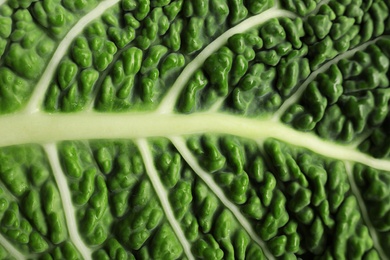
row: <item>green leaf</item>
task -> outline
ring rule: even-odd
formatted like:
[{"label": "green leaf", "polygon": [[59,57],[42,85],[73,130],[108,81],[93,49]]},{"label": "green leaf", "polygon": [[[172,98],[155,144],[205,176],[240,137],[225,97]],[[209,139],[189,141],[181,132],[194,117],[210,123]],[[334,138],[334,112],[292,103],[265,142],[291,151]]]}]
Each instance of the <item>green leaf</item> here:
[{"label": "green leaf", "polygon": [[390,115],[389,111],[390,5],[389,1],[251,0],[102,0],[61,1],[57,0],[0,1],[0,259],[334,259],[390,259]]}]

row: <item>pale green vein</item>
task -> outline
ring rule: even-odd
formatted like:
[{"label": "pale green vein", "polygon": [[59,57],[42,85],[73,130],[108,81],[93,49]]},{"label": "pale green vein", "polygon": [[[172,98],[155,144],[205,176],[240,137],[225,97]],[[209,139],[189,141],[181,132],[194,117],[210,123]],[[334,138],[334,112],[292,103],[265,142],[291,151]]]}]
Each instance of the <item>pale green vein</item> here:
[{"label": "pale green vein", "polygon": [[210,189],[219,199],[225,207],[229,209],[235,217],[240,225],[241,225],[252,239],[255,242],[262,248],[263,252],[267,259],[276,259],[269,251],[267,246],[263,240],[257,235],[255,231],[246,218],[242,214],[237,206],[227,199],[223,191],[220,187],[214,180],[209,173],[205,172],[202,168],[198,163],[196,159],[191,152],[187,147],[184,140],[178,137],[170,137],[170,139],[173,144],[187,163],[193,170],[204,182]]},{"label": "pale green vein", "polygon": [[166,217],[182,246],[186,257],[190,260],[195,259],[191,252],[191,248],[190,244],[187,240],[184,233],[175,217],[172,209],[168,199],[168,195],[158,175],[158,173],[154,165],[153,158],[147,143],[146,139],[138,139],[137,144],[139,149],[146,168],[146,172],[160,201]]},{"label": "pale green vein", "polygon": [[353,176],[353,167],[350,162],[346,162],[345,164],[346,166],[346,170],[352,192],[356,198],[359,206],[362,217],[368,229],[370,234],[373,241],[374,247],[377,251],[381,259],[387,259],[386,255],[383,250],[380,243],[380,240],[376,231],[372,224],[368,214],[368,212],[361,194],[356,184],[355,180]]},{"label": "pale green vein", "polygon": [[20,259],[26,259],[26,257],[14,247],[14,245],[9,242],[1,233],[0,235],[0,244],[6,249],[9,254],[19,260]]},{"label": "pale green vein", "polygon": [[24,111],[26,113],[31,113],[35,112],[40,109],[45,94],[49,86],[51,80],[61,60],[68,50],[69,47],[72,42],[84,29],[90,22],[99,17],[109,8],[119,2],[119,0],[105,0],[78,21],[73,27],[66,35],[60,43],[57,48],[40,79],[36,85],[35,89]]},{"label": "pale green vein", "polygon": [[333,59],[330,60],[325,63],[319,68],[311,73],[309,77],[299,86],[296,92],[284,101],[281,107],[275,112],[273,116],[273,120],[280,120],[281,116],[294,104],[296,104],[308,86],[319,74],[327,71],[333,64],[337,64],[340,60],[349,58],[353,56],[356,52],[361,51],[368,47],[369,45],[373,44],[377,41],[383,37],[379,37],[375,39],[367,42],[347,51],[344,53],[339,55]]},{"label": "pale green vein", "polygon": [[189,63],[181,73],[167,93],[157,110],[158,113],[168,113],[172,111],[181,92],[184,88],[191,77],[203,64],[210,55],[214,53],[224,45],[226,44],[228,39],[235,34],[242,33],[250,29],[258,26],[266,22],[271,19],[283,17],[294,18],[297,16],[289,11],[277,9],[277,6],[270,9],[259,14],[249,18],[237,25],[228,30],[211,43],[200,52],[196,58]]},{"label": "pale green vein", "polygon": [[282,8],[281,5],[280,0],[274,0],[274,4],[273,8],[281,9]]},{"label": "pale green vein", "polygon": [[65,175],[65,174],[62,170],[59,159],[57,148],[53,143],[43,145],[46,153],[59,191],[63,208],[65,215],[67,226],[70,237],[71,240],[83,258],[83,259],[87,260],[91,259],[91,251],[84,243],[78,231],[77,227],[78,227],[76,219],[75,210],[71,200],[71,195]]},{"label": "pale green vein", "polygon": [[172,114],[138,113],[139,114],[127,113],[112,114],[108,113],[91,113],[67,114],[46,114],[40,113],[30,114],[13,114],[0,117],[0,147],[5,146],[32,143],[41,143],[56,142],[64,140],[118,139],[126,139],[165,136],[174,136],[209,133],[234,135],[258,141],[268,138],[275,138],[290,144],[306,148],[327,157],[342,160],[359,162],[371,167],[382,170],[390,171],[390,161],[374,158],[350,147],[324,140],[311,133],[298,131],[282,123],[266,119],[255,119],[245,118],[235,115],[208,113],[200,113],[188,115]]}]

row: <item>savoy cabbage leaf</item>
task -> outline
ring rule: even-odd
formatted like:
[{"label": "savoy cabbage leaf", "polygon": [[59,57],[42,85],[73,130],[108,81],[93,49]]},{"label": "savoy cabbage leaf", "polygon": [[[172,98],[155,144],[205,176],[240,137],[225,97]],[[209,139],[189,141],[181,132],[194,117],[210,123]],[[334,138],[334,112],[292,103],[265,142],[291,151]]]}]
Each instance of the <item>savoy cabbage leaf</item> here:
[{"label": "savoy cabbage leaf", "polygon": [[390,4],[387,0],[104,0],[0,0],[0,259],[376,259],[390,259],[390,116],[389,112]]}]

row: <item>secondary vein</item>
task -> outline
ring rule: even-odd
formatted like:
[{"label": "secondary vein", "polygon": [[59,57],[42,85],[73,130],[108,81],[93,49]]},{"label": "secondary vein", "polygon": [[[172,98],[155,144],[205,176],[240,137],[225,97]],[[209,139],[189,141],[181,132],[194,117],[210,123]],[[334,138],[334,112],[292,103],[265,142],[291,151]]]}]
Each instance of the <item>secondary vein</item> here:
[{"label": "secondary vein", "polygon": [[0,236],[0,243],[6,250],[9,254],[17,259],[26,259],[26,257],[13,246],[1,233]]},{"label": "secondary vein", "polygon": [[78,227],[75,215],[75,210],[73,205],[71,201],[71,194],[65,176],[65,174],[62,170],[59,160],[59,156],[55,144],[51,143],[52,144],[45,144],[44,149],[46,153],[59,191],[65,215],[68,231],[71,239],[73,243],[83,258],[83,259],[88,260],[92,259],[91,256],[91,251],[84,243],[78,232],[77,227]]},{"label": "secondary vein", "polygon": [[150,151],[148,147],[147,141],[144,139],[138,139],[137,144],[139,149],[146,168],[146,172],[161,203],[163,209],[168,221],[169,222],[177,237],[183,247],[185,254],[189,260],[195,259],[191,252],[191,247],[184,234],[181,228],[179,223],[176,219],[174,215],[173,211],[169,202],[167,193],[163,186],[159,177],[156,169],[154,165],[153,158]]}]

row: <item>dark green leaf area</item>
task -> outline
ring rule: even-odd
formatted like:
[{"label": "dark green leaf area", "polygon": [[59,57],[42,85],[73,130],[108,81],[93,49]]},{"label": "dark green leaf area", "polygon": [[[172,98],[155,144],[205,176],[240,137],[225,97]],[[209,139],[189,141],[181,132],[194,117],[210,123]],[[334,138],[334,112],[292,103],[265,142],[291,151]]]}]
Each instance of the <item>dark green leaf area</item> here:
[{"label": "dark green leaf area", "polygon": [[226,1],[217,0],[209,1],[200,0],[196,1],[184,1],[182,13],[185,17],[191,17],[187,23],[183,28],[182,39],[183,37],[183,43],[182,50],[188,53],[192,53],[202,49],[209,40],[210,37],[213,38],[218,35],[252,15],[260,13],[273,6],[273,0],[257,1],[244,1],[240,0]]},{"label": "dark green leaf area", "polygon": [[390,93],[387,88],[389,84],[387,76],[389,65],[388,52],[388,39],[381,39],[375,44],[370,45],[366,50],[357,52],[352,58],[340,60],[337,64],[333,64],[325,73],[320,73],[308,86],[304,91],[298,103],[292,105],[282,117],[282,120],[300,130],[307,131],[314,131],[322,137],[326,139],[335,140],[343,142],[350,142],[365,133],[374,129],[383,124],[388,114],[388,101],[390,97]]},{"label": "dark green leaf area", "polygon": [[93,254],[93,258],[96,259],[100,260],[119,259],[123,259],[134,260],[136,259],[134,255],[125,250],[125,248],[114,238],[109,238],[106,242],[104,246]]},{"label": "dark green leaf area", "polygon": [[[61,251],[65,245],[68,238],[68,234],[60,195],[57,187],[51,174],[51,170],[48,164],[46,156],[39,146],[29,145],[24,146],[2,148],[0,151],[0,181],[0,225],[1,233],[20,251],[27,254],[51,252],[57,250]],[[73,254],[78,257],[78,253],[72,244],[68,245],[73,248]]]},{"label": "dark green leaf area", "polygon": [[[193,170],[179,154],[173,145],[166,139],[153,139],[151,144],[154,160],[160,179],[164,185],[168,192],[168,197],[175,216],[185,234],[186,239],[191,243],[191,251],[197,259],[264,259],[261,247],[255,242],[245,230],[234,214],[220,198],[220,194],[205,180]],[[253,203],[254,206],[259,204]]]},{"label": "dark green leaf area", "polygon": [[31,93],[32,89],[28,84],[27,81],[20,77],[11,70],[7,68],[3,67],[4,68],[0,68],[0,113],[9,113],[18,109],[27,101]]},{"label": "dark green leaf area", "polygon": [[[100,110],[112,111],[113,110],[123,110],[129,107],[132,103],[131,96],[135,95],[135,83],[138,82],[136,75],[140,69],[143,55],[142,51],[135,46],[124,51],[121,58],[115,62],[112,69],[104,79],[98,93],[97,99],[95,101],[96,107]],[[155,81],[151,80],[152,86]],[[157,80],[155,76],[153,80]]]},{"label": "dark green leaf area", "polygon": [[45,64],[50,57],[55,48],[55,42],[47,36],[43,30],[38,25],[33,22],[33,18],[31,14],[28,10],[22,10],[14,11],[3,5],[0,9],[2,11],[0,15],[0,29],[1,33],[0,38],[0,63],[2,67],[0,73],[1,82],[0,85],[1,100],[0,113],[9,113],[21,108],[27,101],[33,89],[33,84],[38,78],[45,68]]},{"label": "dark green leaf area", "polygon": [[45,260],[60,259],[64,259],[75,260],[80,259],[80,255],[76,248],[71,242],[67,241],[66,241],[59,245],[58,245],[53,249],[47,253],[40,255],[39,259]]},{"label": "dark green leaf area", "polygon": [[129,209],[120,220],[114,220],[112,231],[114,235],[121,245],[125,249],[137,259],[155,259],[164,256],[168,259],[178,259],[183,253],[183,249],[171,227],[165,218],[164,213],[160,205],[159,199],[155,193],[149,180],[141,180],[134,187],[128,190],[126,205]]},{"label": "dark green leaf area", "polygon": [[377,254],[373,248],[373,242],[370,236],[369,231],[363,220],[356,198],[351,192],[345,165],[341,162],[328,160],[302,149],[290,147],[278,141],[270,139],[265,142],[264,148],[267,155],[267,161],[274,169],[278,187],[285,191],[290,218],[297,222],[297,229],[302,238],[300,250],[297,254],[305,257],[319,259],[327,258],[332,256],[338,259],[362,258]]},{"label": "dark green leaf area", "polygon": [[386,38],[380,40],[375,44],[368,46],[364,52],[357,52],[351,60],[344,60],[340,61],[340,69],[343,75],[344,80],[343,82],[344,92],[347,93],[357,92],[363,90],[367,90],[379,88],[385,88],[389,86],[389,82],[387,77],[387,73],[389,68],[389,62],[390,46],[389,48],[390,39]]},{"label": "dark green leaf area", "polygon": [[387,172],[373,169],[357,163],[354,168],[354,178],[364,201],[368,216],[378,236],[378,241],[387,256],[390,256],[389,242],[390,236],[390,211],[389,207],[390,199],[389,187],[390,183],[389,173]]},{"label": "dark green leaf area", "polygon": [[[192,191],[193,200],[189,204],[189,210],[181,219],[182,226],[187,230],[186,234],[191,241],[193,241],[192,251],[197,258],[230,259],[245,259],[252,257],[260,259],[265,259],[261,248],[256,242],[252,240],[248,234],[234,216],[231,211],[225,207],[214,193],[211,188],[195,176]],[[177,191],[172,191],[171,199],[177,196]],[[194,232],[194,227],[198,227],[199,231]]]},{"label": "dark green leaf area", "polygon": [[[12,14],[5,11],[3,11],[1,16],[0,17],[0,60],[6,50],[7,46],[7,40],[11,34],[12,30],[12,26],[13,22],[11,17],[8,16]],[[3,10],[5,9],[4,7]]]},{"label": "dark green leaf area", "polygon": [[[60,1],[50,1],[50,6],[49,4],[45,4],[39,1],[33,1],[35,2],[31,8],[35,21],[42,27],[47,29],[50,34],[55,38],[60,39],[64,37],[69,27],[77,21],[78,16],[78,12],[74,13],[70,10],[63,6]],[[88,5],[80,6],[80,9],[84,8],[88,10],[89,8],[94,6],[97,3],[94,1]],[[83,13],[81,9],[79,13]],[[11,1],[11,3],[17,1]]]},{"label": "dark green leaf area", "polygon": [[156,259],[160,255],[168,259],[177,259],[182,255],[183,249],[172,229],[166,219],[158,197],[155,192],[152,184],[147,176],[143,162],[138,150],[132,142],[106,141],[94,141],[89,143],[75,142],[64,142],[59,146],[62,163],[71,191],[73,202],[76,206],[76,214],[80,233],[87,244],[92,246],[101,245],[102,248],[93,253],[97,259],[109,259],[121,257],[132,259]]},{"label": "dark green leaf area", "polygon": [[251,65],[247,72],[244,76],[232,91],[228,97],[224,106],[228,109],[235,113],[243,114],[251,116],[268,114],[271,112],[276,110],[280,105],[282,101],[281,97],[273,87],[276,76],[276,70],[263,65],[262,63],[256,63]]},{"label": "dark green leaf area", "polygon": [[21,7],[21,8],[25,9],[29,7],[32,3],[32,2],[36,2],[33,0],[21,0],[23,1],[9,0],[11,1],[7,1],[7,7],[12,10],[12,9],[16,9]]},{"label": "dark green leaf area", "polygon": [[[96,6],[100,2],[93,0],[86,0],[88,1],[78,0],[73,1],[67,0],[61,1],[55,0],[48,3],[42,3],[41,1],[31,0],[10,0],[3,4],[1,7],[3,14],[7,13],[16,13],[19,11],[30,13],[34,19],[34,23],[40,27],[45,28],[46,32],[45,33],[54,38],[59,39],[63,38],[72,25],[74,25],[80,17]],[[12,29],[14,32],[19,31],[19,26]]]},{"label": "dark green leaf area", "polygon": [[290,11],[295,12],[301,16],[304,16],[310,13],[311,12],[316,8],[318,3],[322,1],[318,0],[307,0],[309,1],[301,0],[294,1],[286,0],[281,0],[280,2],[283,7]]},{"label": "dark green leaf area", "polygon": [[278,18],[280,19],[273,18],[268,21],[259,27],[259,35],[264,42],[264,50],[263,50],[256,54],[257,59],[262,62],[268,65],[275,66],[283,56],[289,54],[292,49],[298,49],[302,47],[301,37],[303,37],[305,33],[302,26],[302,18],[289,19],[291,18]]},{"label": "dark green leaf area", "polygon": [[45,28],[50,35],[58,39],[63,38],[72,25],[77,22],[78,18],[82,15],[89,11],[97,5],[100,1],[90,0],[85,1],[79,0],[73,1],[67,0],[61,1],[55,0],[48,3],[43,3],[40,1],[33,1],[29,0],[17,1],[12,0],[7,3],[14,8],[22,7],[25,8],[31,4],[30,11],[34,17],[36,23]]},{"label": "dark green leaf area", "polygon": [[[22,79],[33,80],[37,80],[40,74],[44,71],[45,65],[45,59],[38,54],[34,49],[24,49],[21,45],[17,44],[11,45],[8,53],[4,60],[6,65],[11,69],[17,73]],[[38,34],[36,37],[43,39],[41,40],[46,40],[43,35]]]},{"label": "dark green leaf area", "polygon": [[[269,1],[264,1],[260,4],[240,1],[234,1],[230,2],[218,0],[209,1],[199,0],[197,1],[177,1],[165,6],[163,10],[167,18],[167,25],[166,34],[162,32],[163,43],[170,49],[174,51],[180,50],[185,54],[194,54],[201,50],[211,41],[231,27],[249,16],[263,11],[271,7]],[[138,42],[144,46],[143,48],[148,47],[150,43],[154,41],[152,30],[144,31],[140,37]],[[248,13],[248,9],[253,10],[253,12]],[[161,19],[156,19],[161,25]],[[160,26],[155,26],[155,28],[160,28]]]},{"label": "dark green leaf area", "polygon": [[311,69],[316,70],[326,61],[332,59],[337,55],[362,44],[368,41],[380,36],[386,32],[385,29],[388,23],[388,14],[389,6],[383,1],[362,3],[362,1],[349,1],[345,3],[341,3],[333,0],[321,6],[316,14],[311,14],[305,19],[304,26],[306,34],[303,40],[306,44],[310,46],[308,55]]},{"label": "dark green leaf area", "polygon": [[292,51],[286,58],[281,60],[277,67],[277,78],[276,87],[278,91],[283,97],[287,97],[294,93],[295,91],[305,79],[309,76],[311,72],[309,64],[309,61],[306,57],[308,49],[305,44],[301,49]]},{"label": "dark green leaf area", "polygon": [[363,141],[361,143],[358,147],[361,151],[370,154],[375,157],[380,158],[388,158],[390,154],[390,139],[387,135],[388,132],[389,134],[390,128],[390,118],[388,115],[385,120],[381,126],[373,130],[371,134]]}]

